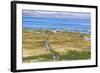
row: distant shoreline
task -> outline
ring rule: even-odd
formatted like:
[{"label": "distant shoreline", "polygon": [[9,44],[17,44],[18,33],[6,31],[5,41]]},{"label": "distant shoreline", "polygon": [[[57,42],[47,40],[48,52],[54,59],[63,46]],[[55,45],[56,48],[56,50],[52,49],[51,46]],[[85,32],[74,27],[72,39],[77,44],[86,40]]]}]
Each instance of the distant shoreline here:
[{"label": "distant shoreline", "polygon": [[45,31],[47,30],[48,31],[53,31],[66,32],[78,32],[86,34],[90,34],[91,33],[89,29],[70,29],[58,28],[46,28],[48,29],[42,28],[37,28],[33,27],[35,28],[23,28],[24,31],[24,29],[27,30],[31,30],[29,31],[34,30],[39,31],[37,30],[42,31],[40,30]]}]

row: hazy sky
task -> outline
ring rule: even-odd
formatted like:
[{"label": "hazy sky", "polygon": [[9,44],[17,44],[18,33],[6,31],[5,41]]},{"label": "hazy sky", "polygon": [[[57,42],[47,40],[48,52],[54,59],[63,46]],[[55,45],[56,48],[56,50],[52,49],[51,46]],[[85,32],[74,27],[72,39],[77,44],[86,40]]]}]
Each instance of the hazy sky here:
[{"label": "hazy sky", "polygon": [[65,28],[78,27],[76,28],[80,27],[78,28],[83,27],[89,27],[90,25],[90,24],[91,18],[90,20],[91,16],[90,18],[91,14],[90,13],[86,13],[74,12],[70,12],[58,11],[60,12],[52,11],[48,11],[42,10],[44,11],[36,10],[23,10],[22,13],[22,17],[23,27],[31,27],[35,28],[33,27],[40,28]]}]

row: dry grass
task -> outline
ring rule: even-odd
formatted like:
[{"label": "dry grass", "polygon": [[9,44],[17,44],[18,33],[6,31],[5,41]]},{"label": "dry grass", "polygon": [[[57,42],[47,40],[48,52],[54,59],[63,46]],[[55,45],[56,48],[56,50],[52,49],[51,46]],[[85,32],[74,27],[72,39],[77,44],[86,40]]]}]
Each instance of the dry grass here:
[{"label": "dry grass", "polygon": [[[48,41],[53,50],[57,52],[62,55],[64,53],[66,53],[66,50],[70,50],[83,51],[83,52],[86,51],[90,52],[90,41],[85,40],[84,37],[85,36],[89,36],[86,34],[77,33],[67,32],[59,32],[57,33],[49,32],[47,33],[48,37]],[[23,58],[26,57],[33,56],[37,56],[45,54],[50,54],[50,52],[46,49],[44,45],[45,43],[46,38],[46,34],[44,32],[36,33],[35,31],[31,31],[31,32],[26,30],[24,31],[23,32]]]}]

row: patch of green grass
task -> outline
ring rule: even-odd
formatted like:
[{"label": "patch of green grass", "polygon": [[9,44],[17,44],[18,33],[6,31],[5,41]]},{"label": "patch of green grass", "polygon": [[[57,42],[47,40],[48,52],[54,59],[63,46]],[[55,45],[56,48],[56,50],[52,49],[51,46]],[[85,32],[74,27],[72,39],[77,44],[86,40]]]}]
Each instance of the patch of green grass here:
[{"label": "patch of green grass", "polygon": [[87,38],[91,38],[91,36],[92,35],[88,34],[83,35],[87,37]]},{"label": "patch of green grass", "polygon": [[[70,50],[69,51],[65,53],[62,55],[60,55],[60,61],[65,60],[63,61],[72,60],[84,60],[92,58],[91,57],[91,53],[87,51],[80,52],[78,51],[72,50],[74,51]],[[30,60],[32,62],[40,62],[53,61],[59,61],[55,59],[56,60],[53,59],[51,54],[42,54],[44,55],[35,56],[25,57],[23,58],[23,62],[28,62],[29,64]],[[56,53],[57,53],[57,52],[56,51]]]},{"label": "patch of green grass", "polygon": [[73,50],[74,51],[69,50],[66,54],[62,55],[62,59],[65,60],[79,60],[90,59],[91,57],[91,53],[87,51],[81,51],[81,52]]}]

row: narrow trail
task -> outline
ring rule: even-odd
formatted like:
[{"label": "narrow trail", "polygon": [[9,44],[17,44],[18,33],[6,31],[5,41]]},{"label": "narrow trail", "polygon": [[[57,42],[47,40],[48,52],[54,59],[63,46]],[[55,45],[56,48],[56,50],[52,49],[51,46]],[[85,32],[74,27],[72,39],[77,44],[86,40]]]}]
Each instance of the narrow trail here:
[{"label": "narrow trail", "polygon": [[54,52],[54,51],[51,47],[48,42],[48,40],[46,40],[44,45],[46,49],[47,48],[49,52],[50,50],[52,57],[52,59],[60,61],[58,60],[60,60],[60,56]]}]

